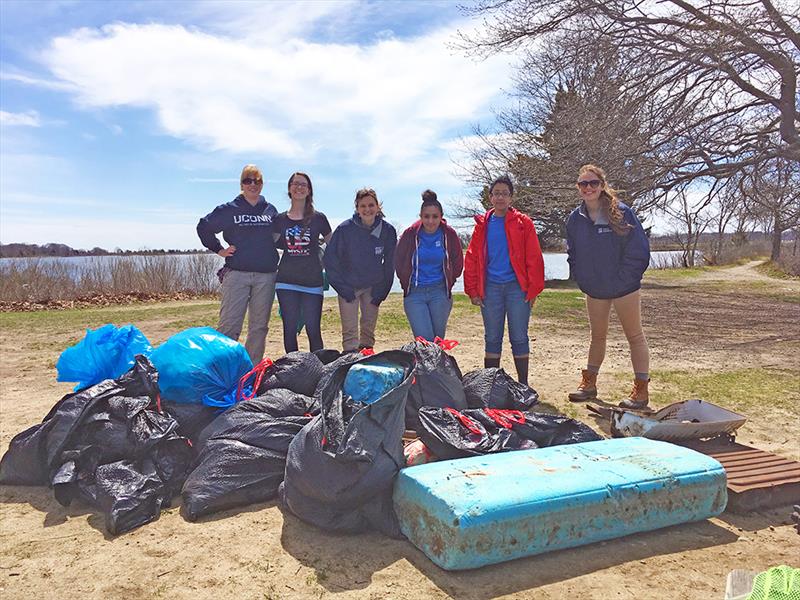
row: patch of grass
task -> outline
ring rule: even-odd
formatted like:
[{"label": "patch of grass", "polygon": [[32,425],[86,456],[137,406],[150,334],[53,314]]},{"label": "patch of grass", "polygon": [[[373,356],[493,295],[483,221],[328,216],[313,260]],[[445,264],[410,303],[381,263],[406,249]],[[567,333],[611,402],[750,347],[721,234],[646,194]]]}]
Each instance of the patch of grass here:
[{"label": "patch of grass", "polygon": [[162,302],[154,303],[139,303],[109,307],[0,313],[0,328],[7,330],[25,330],[57,328],[61,330],[95,328],[111,322],[120,325],[131,323],[135,324],[149,320],[173,320],[178,323],[189,322],[193,326],[199,322],[208,320],[212,314],[215,319],[219,309],[219,303],[214,301],[195,303],[183,303],[166,304]]},{"label": "patch of grass", "polygon": [[767,276],[778,279],[791,280],[800,280],[800,277],[794,276],[786,272],[778,265],[769,259],[758,266],[754,269]]},{"label": "patch of grass", "polygon": [[573,290],[545,290],[537,299],[532,310],[534,318],[564,320],[581,325],[587,323],[585,304],[585,298],[582,292]]},{"label": "patch of grass", "polygon": [[699,267],[683,268],[653,269],[648,270],[645,275],[645,279],[661,282],[668,281],[679,281],[696,278],[701,276],[705,273],[714,269],[714,267],[698,266]]},{"label": "patch of grass", "polygon": [[[651,371],[651,401],[656,406],[662,406],[687,399],[698,398],[736,411],[755,416],[763,405],[768,405],[788,411],[794,411],[800,402],[800,370],[781,370],[748,368],[731,371]],[[619,374],[616,380],[629,380],[631,376]]]}]

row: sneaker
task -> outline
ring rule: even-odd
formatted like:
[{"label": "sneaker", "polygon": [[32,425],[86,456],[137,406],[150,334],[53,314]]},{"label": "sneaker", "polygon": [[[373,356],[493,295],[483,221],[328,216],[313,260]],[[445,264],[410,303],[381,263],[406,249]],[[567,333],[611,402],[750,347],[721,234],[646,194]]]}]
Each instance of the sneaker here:
[{"label": "sneaker", "polygon": [[585,402],[597,398],[597,389],[596,385],[597,377],[597,373],[586,370],[582,370],[582,379],[576,391],[569,394],[568,398],[572,402]]}]

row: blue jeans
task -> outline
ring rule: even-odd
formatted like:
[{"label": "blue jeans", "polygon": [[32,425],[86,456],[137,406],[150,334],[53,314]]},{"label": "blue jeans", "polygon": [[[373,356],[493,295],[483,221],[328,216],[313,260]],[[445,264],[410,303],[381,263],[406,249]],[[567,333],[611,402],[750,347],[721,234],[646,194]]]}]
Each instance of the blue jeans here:
[{"label": "blue jeans", "polygon": [[490,354],[501,354],[506,315],[508,315],[508,327],[513,356],[523,356],[529,354],[529,344],[528,329],[531,311],[531,303],[525,299],[525,294],[515,279],[511,283],[498,284],[487,281],[485,285],[485,295],[481,309],[485,331],[485,353]]},{"label": "blue jeans", "polygon": [[443,283],[429,286],[415,286],[410,288],[408,295],[404,297],[403,303],[405,313],[411,326],[414,337],[422,337],[431,341],[437,336],[444,339],[447,323],[452,306],[452,298],[448,297],[447,286]]}]

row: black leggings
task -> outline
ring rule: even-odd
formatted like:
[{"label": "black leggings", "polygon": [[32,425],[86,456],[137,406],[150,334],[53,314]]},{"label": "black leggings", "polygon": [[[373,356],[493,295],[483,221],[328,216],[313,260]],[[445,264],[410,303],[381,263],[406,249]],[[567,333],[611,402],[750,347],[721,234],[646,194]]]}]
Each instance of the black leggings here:
[{"label": "black leggings", "polygon": [[285,352],[287,353],[298,350],[297,334],[298,324],[301,318],[304,320],[310,346],[310,352],[323,348],[323,342],[321,332],[321,319],[323,300],[323,296],[319,294],[307,293],[291,290],[278,289],[277,293],[283,324],[283,336]]}]

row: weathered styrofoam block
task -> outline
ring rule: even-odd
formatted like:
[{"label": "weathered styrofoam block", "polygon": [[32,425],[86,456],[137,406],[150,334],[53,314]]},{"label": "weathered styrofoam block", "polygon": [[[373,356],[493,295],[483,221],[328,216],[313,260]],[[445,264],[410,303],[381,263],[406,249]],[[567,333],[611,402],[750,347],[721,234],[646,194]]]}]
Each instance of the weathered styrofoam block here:
[{"label": "weathered styrofoam block", "polygon": [[467,569],[707,518],[720,514],[727,503],[726,476],[721,463],[703,454],[673,444],[641,438],[622,438],[445,461],[402,469],[394,488],[394,504],[402,532],[437,565],[448,570]]}]

